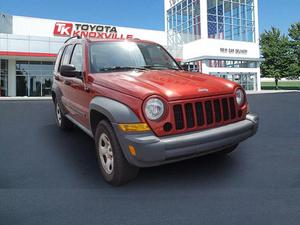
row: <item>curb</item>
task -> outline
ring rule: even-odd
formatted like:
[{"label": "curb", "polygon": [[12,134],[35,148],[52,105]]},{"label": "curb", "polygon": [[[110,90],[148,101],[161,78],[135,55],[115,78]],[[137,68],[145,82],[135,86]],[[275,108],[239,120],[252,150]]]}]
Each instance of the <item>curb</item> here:
[{"label": "curb", "polygon": [[0,101],[45,101],[52,100],[52,98],[50,97],[0,97]]},{"label": "curb", "polygon": [[298,90],[269,90],[271,91],[265,90],[267,91],[246,91],[247,96],[248,95],[252,95],[267,94],[276,94],[291,93],[300,93],[300,91]]}]

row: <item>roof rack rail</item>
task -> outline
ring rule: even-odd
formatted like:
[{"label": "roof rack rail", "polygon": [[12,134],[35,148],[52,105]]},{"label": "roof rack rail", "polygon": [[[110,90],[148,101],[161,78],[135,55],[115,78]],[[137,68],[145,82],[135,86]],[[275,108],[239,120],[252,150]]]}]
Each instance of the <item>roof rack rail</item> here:
[{"label": "roof rack rail", "polygon": [[70,40],[74,38],[81,39],[81,36],[77,35],[78,36],[73,36],[67,39],[64,43],[66,43]]}]

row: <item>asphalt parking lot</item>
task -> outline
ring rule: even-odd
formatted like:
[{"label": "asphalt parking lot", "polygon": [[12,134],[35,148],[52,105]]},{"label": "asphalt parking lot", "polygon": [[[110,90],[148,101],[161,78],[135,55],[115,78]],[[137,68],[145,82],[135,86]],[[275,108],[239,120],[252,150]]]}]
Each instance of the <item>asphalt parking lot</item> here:
[{"label": "asphalt parking lot", "polygon": [[252,95],[248,97],[252,111],[259,114],[261,121],[259,130],[256,136],[241,144],[236,152],[224,157],[209,156],[154,168],[141,169],[137,179],[125,186],[114,188],[104,182],[98,170],[93,140],[78,129],[68,133],[59,131],[55,124],[52,101],[0,101],[0,225],[14,224],[49,225],[137,224],[212,224],[221,225],[286,224],[290,225],[299,224],[300,218],[300,93],[280,94]]}]

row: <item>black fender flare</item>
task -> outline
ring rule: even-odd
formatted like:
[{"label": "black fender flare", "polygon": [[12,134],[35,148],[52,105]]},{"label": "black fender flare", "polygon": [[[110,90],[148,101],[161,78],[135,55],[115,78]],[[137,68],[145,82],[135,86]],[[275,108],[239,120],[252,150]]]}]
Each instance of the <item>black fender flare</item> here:
[{"label": "black fender flare", "polygon": [[[92,110],[94,110],[102,114],[110,120],[110,122],[115,123],[139,123],[140,121],[136,114],[126,105],[115,100],[109,98],[103,97],[94,97],[90,103],[89,108],[89,112],[90,114]],[[90,119],[90,124],[91,122],[91,117]]]}]

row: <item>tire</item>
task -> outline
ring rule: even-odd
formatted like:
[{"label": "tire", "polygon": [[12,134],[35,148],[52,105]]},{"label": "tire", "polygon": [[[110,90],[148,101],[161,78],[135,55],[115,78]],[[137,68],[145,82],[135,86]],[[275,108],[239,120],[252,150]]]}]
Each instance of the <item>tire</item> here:
[{"label": "tire", "polygon": [[56,101],[55,102],[55,111],[56,123],[58,127],[62,130],[67,131],[71,130],[73,127],[73,125],[71,121],[66,118],[61,109],[61,108],[60,104]]},{"label": "tire", "polygon": [[231,146],[215,153],[217,155],[225,155],[229,154],[235,150],[237,149],[235,148],[237,148],[239,144],[235,144]]},{"label": "tire", "polygon": [[104,120],[97,125],[95,137],[95,142],[98,160],[100,170],[105,181],[110,184],[115,186],[119,186],[128,182],[136,177],[138,173],[139,168],[129,164],[124,156],[121,148],[112,127],[110,123]]}]

